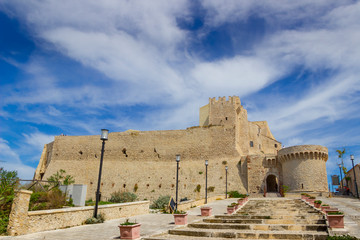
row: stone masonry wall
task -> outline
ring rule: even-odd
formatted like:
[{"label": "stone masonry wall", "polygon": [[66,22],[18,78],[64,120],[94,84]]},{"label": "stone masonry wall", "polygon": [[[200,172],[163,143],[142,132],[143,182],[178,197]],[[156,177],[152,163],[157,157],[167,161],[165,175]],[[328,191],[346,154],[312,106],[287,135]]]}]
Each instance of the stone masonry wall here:
[{"label": "stone masonry wall", "polygon": [[[58,209],[35,211],[28,211],[30,196],[32,192],[31,191],[20,190],[16,194],[12,207],[8,228],[8,234],[12,236],[27,234],[37,232],[64,228],[82,225],[86,219],[93,216],[94,206],[82,207],[77,207]],[[104,205],[99,206],[98,213],[103,215],[106,220],[145,214],[149,213],[149,201],[143,201],[141,202],[136,202],[116,204]]]},{"label": "stone masonry wall", "polygon": [[290,191],[304,191],[327,192],[328,190],[326,167],[326,162],[328,158],[328,152],[327,148],[322,146],[316,145],[304,145],[300,146],[297,146],[285,148],[280,150],[278,154],[278,158],[282,163],[282,168],[284,185],[290,186]]},{"label": "stone masonry wall", "polygon": [[[101,191],[103,197],[110,197],[111,192],[120,191],[127,191],[134,192],[142,199],[155,199],[161,195],[175,195],[176,175],[176,169],[175,154],[181,154],[179,174],[179,196],[195,199],[203,197],[205,184],[205,159],[209,159],[208,174],[208,187],[215,187],[214,192],[209,192],[209,196],[223,193],[225,189],[225,165],[229,166],[228,176],[229,188],[246,192],[238,174],[237,165],[240,157],[235,147],[234,136],[234,129],[225,129],[219,126],[200,128],[192,128],[185,130],[143,132],[135,131],[129,131],[121,133],[110,133],[105,146]],[[98,136],[56,136],[53,144],[52,157],[51,161],[47,168],[43,179],[47,178],[60,169],[65,169],[66,173],[74,176],[77,184],[84,184],[88,185],[87,198],[94,199],[96,188],[100,158],[101,142]],[[194,192],[197,185],[201,186],[200,192]]]}]

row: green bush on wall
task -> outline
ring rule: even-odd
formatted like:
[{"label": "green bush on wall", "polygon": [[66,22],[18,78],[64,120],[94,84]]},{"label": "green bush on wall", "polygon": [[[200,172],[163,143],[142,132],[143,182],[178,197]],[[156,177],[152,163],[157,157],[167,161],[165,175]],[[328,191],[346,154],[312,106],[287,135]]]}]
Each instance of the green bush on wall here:
[{"label": "green bush on wall", "polygon": [[109,202],[118,203],[132,202],[136,200],[137,196],[136,194],[129,192],[124,192],[116,191],[111,194],[111,199],[110,197]]},{"label": "green bush on wall", "polygon": [[155,209],[162,209],[168,205],[170,200],[170,196],[168,195],[164,196],[161,196],[150,205],[150,208]]}]

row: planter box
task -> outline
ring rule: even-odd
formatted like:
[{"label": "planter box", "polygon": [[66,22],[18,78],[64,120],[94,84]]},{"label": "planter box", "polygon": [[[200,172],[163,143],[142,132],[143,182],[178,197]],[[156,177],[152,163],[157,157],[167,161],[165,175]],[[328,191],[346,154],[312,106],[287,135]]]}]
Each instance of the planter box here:
[{"label": "planter box", "polygon": [[188,214],[174,214],[174,217],[175,225],[186,225],[187,223],[187,218]]},{"label": "planter box", "polygon": [[133,225],[121,225],[119,226],[120,230],[120,238],[123,239],[135,239],[140,238],[140,228],[141,224],[137,224]]},{"label": "planter box", "polygon": [[234,213],[235,209],[235,207],[227,207],[227,213],[230,214]]},{"label": "planter box", "polygon": [[309,197],[308,202],[308,203],[314,206],[314,201],[316,201],[316,199],[310,199]]},{"label": "planter box", "polygon": [[336,212],[340,211],[336,208],[326,208],[328,209],[324,209],[326,214],[330,212]]},{"label": "planter box", "polygon": [[330,209],[330,206],[325,206],[321,205],[321,210],[325,213],[326,208],[327,209]]},{"label": "planter box", "polygon": [[314,201],[314,207],[316,208],[320,208],[321,204],[322,203],[315,203]]},{"label": "planter box", "polygon": [[210,207],[202,207],[201,210],[201,216],[211,216],[212,212],[212,208]]},{"label": "planter box", "polygon": [[329,225],[330,228],[344,228],[344,215],[327,215],[327,218]]}]

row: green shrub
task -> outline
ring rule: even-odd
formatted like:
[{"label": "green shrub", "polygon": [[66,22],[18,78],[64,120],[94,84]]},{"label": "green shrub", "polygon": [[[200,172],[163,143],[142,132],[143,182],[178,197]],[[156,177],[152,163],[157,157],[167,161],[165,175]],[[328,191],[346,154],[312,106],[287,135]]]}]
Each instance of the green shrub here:
[{"label": "green shrub", "polygon": [[120,224],[122,226],[129,226],[137,224],[136,222],[130,222],[129,219],[125,219],[127,220],[125,222]]},{"label": "green shrub", "polygon": [[323,203],[322,202],[321,200],[317,200],[315,201],[314,202],[314,203],[319,204]]},{"label": "green shrub", "polygon": [[17,176],[17,172],[15,171],[9,171],[5,170],[2,168],[0,168],[0,235],[6,233],[9,220],[10,210],[11,212],[11,207],[14,197],[14,189],[19,186],[19,180]]},{"label": "green shrub", "polygon": [[97,218],[93,217],[89,218],[85,220],[85,224],[92,224],[103,223],[105,220],[103,215],[99,214],[98,214]]},{"label": "green shrub", "polygon": [[241,196],[241,194],[237,191],[232,191],[228,192],[229,197],[232,198],[240,198]]},{"label": "green shrub", "polygon": [[110,197],[109,202],[115,203],[119,203],[132,202],[136,200],[137,196],[136,194],[129,192],[122,192],[118,191],[111,194],[111,199]]},{"label": "green shrub", "polygon": [[209,186],[211,187],[208,187],[207,191],[208,189],[208,192],[214,192],[215,187],[213,186]]},{"label": "green shrub", "polygon": [[201,186],[199,183],[194,190],[194,192],[200,192],[201,188]]},{"label": "green shrub", "polygon": [[155,209],[162,209],[168,205],[170,200],[170,196],[166,195],[167,196],[161,196],[150,205],[150,208]]}]

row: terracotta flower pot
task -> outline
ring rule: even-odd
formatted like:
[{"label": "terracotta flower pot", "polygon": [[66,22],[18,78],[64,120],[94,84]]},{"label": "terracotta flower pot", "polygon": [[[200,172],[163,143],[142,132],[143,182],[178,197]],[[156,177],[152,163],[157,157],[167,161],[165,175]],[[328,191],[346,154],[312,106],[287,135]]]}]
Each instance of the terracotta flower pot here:
[{"label": "terracotta flower pot", "polygon": [[324,209],[326,214],[328,214],[330,212],[338,212],[338,209],[336,208],[326,208],[328,209]]},{"label": "terracotta flower pot", "polygon": [[316,208],[320,208],[321,204],[322,203],[315,203],[314,201],[314,207]]},{"label": "terracotta flower pot", "polygon": [[314,201],[317,199],[310,199],[309,197],[308,202],[308,203],[314,206]]},{"label": "terracotta flower pot", "polygon": [[211,216],[212,212],[212,208],[210,207],[202,207],[201,210],[201,216]]},{"label": "terracotta flower pot", "polygon": [[139,224],[129,225],[119,225],[120,231],[120,238],[123,239],[135,239],[140,238],[140,228],[141,224],[137,223]]},{"label": "terracotta flower pot", "polygon": [[325,210],[330,208],[330,206],[325,206],[321,205],[321,209],[325,214]]},{"label": "terracotta flower pot", "polygon": [[187,223],[187,215],[189,214],[174,214],[174,217],[175,225],[186,225]]},{"label": "terracotta flower pot", "polygon": [[245,199],[244,198],[240,198],[239,200],[238,198],[238,204],[241,205],[245,203]]},{"label": "terracotta flower pot", "polygon": [[330,228],[344,228],[344,215],[327,215],[327,218],[329,225]]},{"label": "terracotta flower pot", "polygon": [[235,207],[227,207],[227,213],[230,214],[234,213],[235,209]]}]

